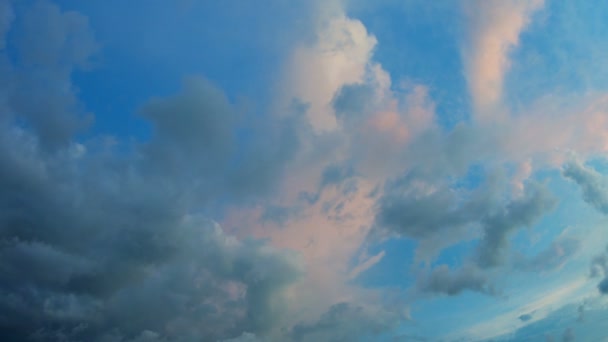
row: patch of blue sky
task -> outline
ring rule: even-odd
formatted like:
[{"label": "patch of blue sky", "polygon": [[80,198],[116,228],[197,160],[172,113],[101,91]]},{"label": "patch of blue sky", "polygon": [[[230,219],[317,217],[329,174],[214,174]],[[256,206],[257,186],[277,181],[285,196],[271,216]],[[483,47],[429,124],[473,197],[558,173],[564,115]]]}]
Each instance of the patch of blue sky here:
[{"label": "patch of blue sky", "polygon": [[585,164],[591,167],[596,171],[601,174],[608,176],[608,160],[605,156],[601,155],[599,156],[594,156],[587,160]]},{"label": "patch of blue sky", "polygon": [[427,337],[432,340],[437,340],[442,337],[456,333],[465,327],[472,326],[486,318],[491,317],[500,313],[500,308],[496,303],[499,299],[487,295],[471,292],[464,292],[459,295],[454,297],[445,296],[426,299],[412,306],[412,317],[414,317],[414,322],[418,327],[420,334]]},{"label": "patch of blue sky", "polygon": [[478,239],[473,239],[469,240],[463,240],[453,245],[447,247],[440,252],[436,259],[432,261],[431,266],[434,267],[441,265],[448,265],[452,269],[456,269],[460,267],[470,260],[471,257],[475,257],[475,248],[479,242]]},{"label": "patch of blue sky", "polygon": [[478,163],[472,163],[468,168],[466,174],[462,177],[454,180],[452,187],[455,189],[473,190],[483,185],[484,182],[487,178],[487,171],[485,165]]},{"label": "patch of blue sky", "polygon": [[471,107],[466,80],[464,76],[459,44],[462,27],[458,14],[461,9],[457,2],[430,3],[426,1],[381,1],[375,4],[363,4],[355,2],[350,14],[363,22],[370,33],[377,37],[378,42],[374,54],[374,60],[382,64],[383,68],[388,71],[393,80],[393,87],[397,89],[402,82],[426,85],[428,87],[430,96],[436,104],[437,121],[441,127],[450,128],[458,123],[469,119]]},{"label": "patch of blue sky", "polygon": [[605,62],[608,57],[608,42],[604,39],[608,33],[608,28],[605,24],[605,19],[608,14],[608,4],[601,1],[546,1],[544,9],[535,14],[528,28],[521,33],[519,46],[511,52],[511,67],[505,78],[505,91],[508,105],[516,111],[527,106],[535,100],[546,95],[582,94],[589,91],[608,90],[608,72],[605,67]]},{"label": "patch of blue sky", "polygon": [[415,279],[410,271],[415,249],[418,243],[413,240],[405,238],[392,238],[370,247],[367,253],[370,255],[376,255],[381,252],[385,253],[384,257],[376,264],[356,277],[353,281],[357,284],[366,287],[374,287],[378,288],[382,287],[403,288],[407,288],[414,284]]}]

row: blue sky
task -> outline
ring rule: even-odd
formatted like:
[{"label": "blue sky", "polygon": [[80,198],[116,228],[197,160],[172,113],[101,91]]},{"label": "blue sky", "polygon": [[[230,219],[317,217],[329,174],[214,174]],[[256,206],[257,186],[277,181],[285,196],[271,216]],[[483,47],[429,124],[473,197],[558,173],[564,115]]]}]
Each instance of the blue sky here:
[{"label": "blue sky", "polygon": [[608,5],[600,1],[570,2],[551,0],[463,0],[444,2],[381,0],[146,1],[0,0],[0,338],[9,341],[591,341],[608,338],[602,323],[608,313],[608,218],[608,73],[605,68]]}]

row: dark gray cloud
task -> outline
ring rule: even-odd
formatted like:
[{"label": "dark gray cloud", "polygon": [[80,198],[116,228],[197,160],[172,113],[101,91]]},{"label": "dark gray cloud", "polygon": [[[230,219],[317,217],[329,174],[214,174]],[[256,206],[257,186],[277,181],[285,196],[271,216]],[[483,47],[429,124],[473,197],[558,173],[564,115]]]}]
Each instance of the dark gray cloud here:
[{"label": "dark gray cloud", "polygon": [[491,280],[487,273],[473,265],[466,265],[461,268],[453,270],[446,265],[441,265],[436,267],[427,275],[418,277],[417,288],[421,293],[440,294],[444,294],[450,296],[458,295],[465,291],[470,291],[482,293],[490,295],[498,295],[497,291],[491,283]]},{"label": "dark gray cloud", "polygon": [[[283,317],[283,290],[300,276],[302,269],[297,256],[271,247],[265,242],[249,239],[239,241],[225,234],[217,224],[204,216],[208,205],[221,205],[226,198],[255,198],[272,190],[284,167],[298,147],[297,116],[283,120],[258,117],[256,126],[243,123],[221,91],[203,79],[193,78],[186,80],[183,91],[175,96],[151,100],[140,112],[155,127],[151,139],[145,143],[127,144],[114,139],[95,139],[77,142],[73,137],[83,117],[71,81],[72,70],[87,66],[90,56],[97,48],[85,17],[73,12],[64,12],[46,0],[20,5],[14,27],[19,60],[1,71],[11,82],[8,88],[0,88],[0,110],[12,115],[0,121],[0,331],[4,339],[13,341],[130,341],[188,341],[215,340],[236,337],[247,331],[262,337],[279,328]],[[250,139],[240,142],[231,132],[245,124]]]},{"label": "dark gray cloud", "polygon": [[483,236],[478,247],[478,263],[481,267],[486,268],[498,266],[504,264],[510,236],[517,229],[530,226],[546,213],[555,207],[556,201],[546,188],[536,183],[527,183],[524,196],[511,201],[507,205],[495,212],[488,215],[482,219],[483,231]]},{"label": "dark gray cloud", "polygon": [[594,170],[583,165],[577,162],[572,162],[565,165],[563,169],[563,175],[577,183],[580,187],[585,201],[602,213],[608,214],[608,189],[605,178]]},{"label": "dark gray cloud", "polygon": [[[467,290],[491,294],[497,294],[491,285],[491,277],[482,270],[504,265],[508,257],[509,238],[518,229],[530,226],[555,206],[556,200],[543,185],[532,182],[526,183],[523,196],[506,201],[498,196],[505,180],[498,176],[490,176],[479,186],[473,189],[455,189],[449,184],[438,182],[430,183],[413,172],[401,178],[386,183],[383,194],[378,201],[373,233],[381,235],[397,235],[430,242],[431,247],[421,244],[425,248],[434,248],[438,236],[443,241],[459,241],[459,237],[464,236],[464,228],[477,227],[481,229],[482,235],[475,254],[470,261],[470,265],[461,269],[450,270],[447,266],[438,267],[429,274],[420,278],[418,289],[424,293],[455,295]],[[539,267],[554,263],[551,253],[546,253],[531,261],[521,261],[522,267]],[[566,244],[567,252],[577,247]]]},{"label": "dark gray cloud", "polygon": [[580,239],[572,237],[567,237],[565,238],[561,238],[553,242],[550,246],[531,257],[526,257],[522,255],[515,255],[513,263],[514,267],[520,270],[531,272],[544,272],[553,270],[560,267],[568,260],[576,254],[581,249],[581,243]]},{"label": "dark gray cloud", "polygon": [[429,183],[426,179],[419,177],[417,172],[413,171],[402,177],[385,184],[383,194],[377,204],[377,210],[375,219],[376,229],[392,234],[418,239],[426,238],[441,232],[454,231],[459,227],[476,223],[495,205],[494,192],[494,184],[480,187],[477,191],[455,190],[444,182]]},{"label": "dark gray cloud", "polygon": [[531,314],[523,314],[518,317],[522,322],[526,322],[531,320],[533,317],[533,315]]},{"label": "dark gray cloud", "polygon": [[300,271],[295,257],[273,249],[260,241],[239,242],[223,233],[220,227],[208,220],[186,215],[194,209],[183,182],[166,179],[162,185],[157,178],[144,176],[132,163],[124,165],[115,160],[104,160],[97,156],[49,158],[28,150],[31,146],[4,128],[0,148],[0,257],[0,329],[12,332],[16,339],[38,336],[41,340],[60,340],[59,333],[69,339],[96,340],[111,330],[121,337],[134,337],[148,330],[165,337],[201,339],[227,337],[245,330],[260,333],[268,332],[280,318],[282,289],[296,279]]},{"label": "dark gray cloud", "polygon": [[608,294],[608,246],[603,254],[597,255],[599,256],[594,257],[591,263],[590,278],[596,278],[601,277],[602,279],[598,284],[598,289],[600,293],[604,295]]},{"label": "dark gray cloud", "polygon": [[292,338],[296,341],[352,341],[376,337],[381,334],[388,332],[395,328],[405,318],[396,312],[380,309],[372,309],[363,307],[348,303],[340,303],[334,305],[315,322],[310,324],[299,324],[294,327],[292,331]]},{"label": "dark gray cloud", "polygon": [[608,277],[605,277],[598,285],[598,290],[603,294],[608,294]]}]

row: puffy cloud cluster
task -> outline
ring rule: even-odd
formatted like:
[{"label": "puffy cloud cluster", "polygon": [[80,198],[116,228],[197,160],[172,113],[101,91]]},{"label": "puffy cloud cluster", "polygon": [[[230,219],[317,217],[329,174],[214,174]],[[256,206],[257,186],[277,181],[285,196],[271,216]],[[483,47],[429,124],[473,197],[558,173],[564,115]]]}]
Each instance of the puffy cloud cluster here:
[{"label": "puffy cloud cluster", "polygon": [[71,71],[87,65],[98,46],[84,17],[74,12],[63,12],[49,1],[40,1],[21,7],[15,22],[17,65],[4,58],[1,78],[13,80],[0,94],[3,117],[0,123],[0,328],[7,340],[89,340],[93,341],[214,340],[239,336],[245,331],[266,336],[279,329],[284,308],[283,291],[302,274],[302,266],[296,254],[279,250],[262,241],[247,239],[240,241],[224,232],[218,224],[204,216],[206,205],[222,196],[244,198],[265,194],[296,147],[295,120],[272,120],[261,118],[258,126],[247,126],[253,132],[247,148],[240,148],[232,129],[239,125],[237,112],[218,89],[203,79],[189,79],[179,95],[150,101],[140,111],[153,125],[154,133],[149,142],[134,145],[124,144],[110,137],[77,142],[73,136],[86,118],[71,83]]}]

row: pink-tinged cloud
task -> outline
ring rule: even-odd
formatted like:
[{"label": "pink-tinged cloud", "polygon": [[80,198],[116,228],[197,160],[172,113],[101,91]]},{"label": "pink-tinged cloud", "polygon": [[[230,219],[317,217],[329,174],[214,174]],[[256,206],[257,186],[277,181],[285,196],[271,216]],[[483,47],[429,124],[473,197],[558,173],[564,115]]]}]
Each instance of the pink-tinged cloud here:
[{"label": "pink-tinged cloud", "polygon": [[496,115],[495,111],[500,103],[503,90],[503,83],[504,77],[511,64],[509,57],[510,52],[518,46],[520,34],[530,22],[531,15],[543,6],[543,0],[471,0],[465,2],[466,20],[468,20],[468,38],[462,49],[468,83],[476,114],[482,119]]}]

